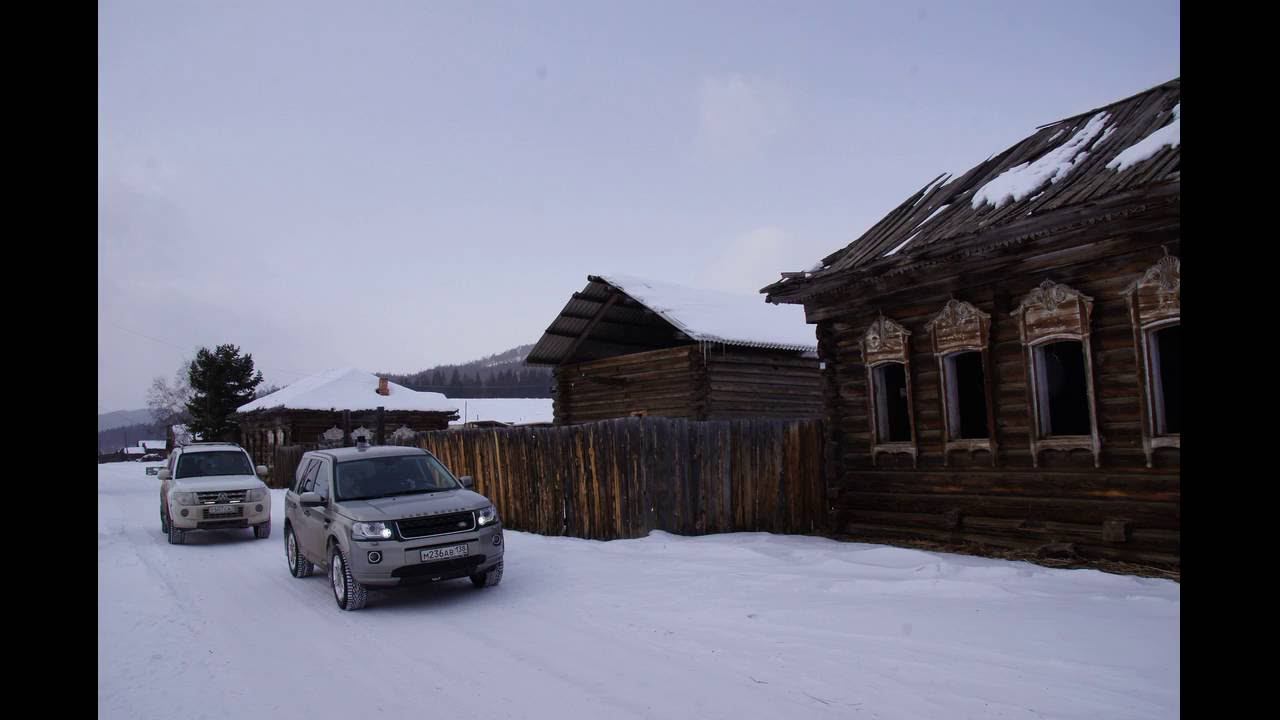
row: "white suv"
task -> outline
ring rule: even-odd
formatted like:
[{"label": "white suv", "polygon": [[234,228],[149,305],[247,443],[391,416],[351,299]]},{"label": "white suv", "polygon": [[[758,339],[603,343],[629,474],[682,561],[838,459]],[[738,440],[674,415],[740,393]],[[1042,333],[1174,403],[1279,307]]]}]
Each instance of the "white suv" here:
[{"label": "white suv", "polygon": [[269,538],[271,499],[267,487],[258,477],[267,473],[266,466],[254,467],[247,453],[235,443],[197,443],[173,449],[166,466],[157,473],[161,481],[161,528],[171,544],[183,544],[188,531],[234,528],[253,528],[255,539]]}]

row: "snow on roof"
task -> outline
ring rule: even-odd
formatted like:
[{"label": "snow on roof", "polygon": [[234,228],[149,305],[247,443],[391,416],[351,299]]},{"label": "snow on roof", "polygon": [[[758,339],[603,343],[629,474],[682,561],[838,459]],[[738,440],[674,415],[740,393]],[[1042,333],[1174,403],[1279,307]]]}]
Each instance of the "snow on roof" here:
[{"label": "snow on roof", "polygon": [[599,277],[647,307],[694,340],[780,349],[817,351],[815,330],[807,324],[803,308],[797,306],[773,305],[762,301],[758,295],[691,288],[619,274],[610,274]]},{"label": "snow on roof", "polygon": [[165,450],[166,442],[162,440],[141,440],[139,443],[139,447],[149,450]]},{"label": "snow on roof", "polygon": [[1149,159],[1158,153],[1164,146],[1175,147],[1180,146],[1180,102],[1171,109],[1173,121],[1151,133],[1140,141],[1122,151],[1107,164],[1107,168],[1122,171],[1138,163]]},{"label": "snow on roof", "polygon": [[1103,111],[1097,113],[1069,140],[1037,159],[1010,168],[982,186],[972,197],[971,204],[976,209],[987,203],[999,208],[1010,201],[1021,201],[1049,183],[1056,183],[1064,177],[1080,162],[1089,156],[1085,150],[1097,135],[1103,131],[1110,114]]},{"label": "snow on roof", "polygon": [[378,376],[353,368],[341,368],[328,370],[303,379],[240,407],[238,413],[275,408],[303,410],[370,410],[381,406],[390,411],[454,412],[459,406],[441,393],[416,391],[388,381],[389,395],[384,396],[376,393],[379,382]]},{"label": "snow on roof", "polygon": [[552,422],[554,418],[552,398],[467,398],[454,400],[459,406],[459,419],[450,423],[454,425],[477,421],[497,421],[515,425],[534,423]]}]

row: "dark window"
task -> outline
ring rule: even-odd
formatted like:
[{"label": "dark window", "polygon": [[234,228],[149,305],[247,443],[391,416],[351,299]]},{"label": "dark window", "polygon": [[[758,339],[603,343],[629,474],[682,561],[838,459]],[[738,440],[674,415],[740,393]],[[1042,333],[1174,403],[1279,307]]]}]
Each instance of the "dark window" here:
[{"label": "dark window", "polygon": [[985,380],[981,352],[971,351],[949,355],[944,360],[946,380],[949,437],[955,439],[984,439],[989,437]]},{"label": "dark window", "polygon": [[881,365],[873,369],[873,380],[875,396],[875,414],[877,425],[877,442],[906,442],[911,440],[911,433],[908,404],[905,369],[905,364],[893,362]]},{"label": "dark window", "polygon": [[298,490],[298,494],[313,491],[317,473],[320,464],[319,460],[313,459],[308,465]]},{"label": "dark window", "polygon": [[314,491],[322,498],[327,500],[330,495],[330,476],[331,478],[330,463],[321,460],[317,465],[316,478],[314,484]]},{"label": "dark window", "polygon": [[175,478],[239,475],[254,475],[254,470],[243,450],[232,451],[211,451],[182,453],[177,463]]},{"label": "dark window", "polygon": [[1149,337],[1152,389],[1157,434],[1180,434],[1180,325],[1174,325],[1152,331]]},{"label": "dark window", "polygon": [[1035,348],[1037,396],[1041,432],[1046,436],[1069,436],[1088,435],[1092,432],[1089,412],[1087,384],[1083,346],[1080,341],[1069,340],[1050,343]]},{"label": "dark window", "polygon": [[457,489],[461,486],[448,470],[431,455],[412,455],[379,457],[343,462],[337,465],[336,482],[336,497],[340,500],[349,500],[434,492]]}]

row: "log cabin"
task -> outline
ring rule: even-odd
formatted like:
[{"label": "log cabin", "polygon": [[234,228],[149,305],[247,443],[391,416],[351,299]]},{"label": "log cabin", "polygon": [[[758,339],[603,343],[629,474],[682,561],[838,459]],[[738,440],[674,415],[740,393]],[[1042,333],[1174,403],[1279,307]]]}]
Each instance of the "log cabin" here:
[{"label": "log cabin", "polygon": [[383,431],[382,443],[389,444],[397,433],[403,436],[419,432],[447,429],[449,422],[458,418],[457,403],[438,393],[416,391],[363,371],[347,368],[326,371],[303,379],[240,407],[236,416],[240,429],[241,443],[257,464],[271,464],[275,448],[284,445],[301,445],[317,447],[351,446],[357,436],[364,436],[371,444],[378,442],[377,432],[380,423]]},{"label": "log cabin", "polygon": [[743,418],[816,418],[822,413],[821,386],[815,335],[799,308],[770,306],[753,295],[697,289],[621,275],[591,276],[581,292],[575,292],[527,356],[527,364],[554,366],[554,423],[560,425],[645,415],[704,420]]},{"label": "log cabin", "polygon": [[802,305],[816,331],[822,370],[831,526],[847,537],[874,541],[925,540],[983,552],[998,550],[1092,561],[1109,560],[1177,568],[1180,553],[1180,81],[1175,79],[1136,95],[1047,125],[958,177],[938,176],[854,241],[826,257],[811,271],[787,273],[761,291],[771,303]]}]

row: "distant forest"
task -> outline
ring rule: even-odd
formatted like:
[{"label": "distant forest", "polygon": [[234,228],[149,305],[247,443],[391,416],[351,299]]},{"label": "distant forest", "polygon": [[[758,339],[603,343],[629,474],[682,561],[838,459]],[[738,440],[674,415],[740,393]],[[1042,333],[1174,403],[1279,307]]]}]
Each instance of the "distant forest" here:
[{"label": "distant forest", "polygon": [[[451,398],[478,398],[495,397],[518,398],[551,398],[552,374],[550,368],[524,366],[524,360],[534,345],[528,344],[471,362],[457,365],[442,365],[406,375],[378,373],[392,381],[416,390],[443,393]],[[100,452],[112,452],[126,446],[136,446],[139,440],[163,440],[167,437],[165,425],[157,423],[134,423],[98,431],[98,447]],[[150,416],[146,410],[104,414],[99,416],[100,427],[107,421],[127,422],[134,417]],[[260,395],[276,389],[264,387]]]},{"label": "distant forest", "polygon": [[496,397],[519,398],[551,398],[552,375],[550,368],[524,366],[524,360],[534,345],[530,344],[517,347],[507,351],[464,364],[438,366],[406,375],[378,373],[394,382],[419,391],[440,392],[451,398],[477,398]]},{"label": "distant forest", "polygon": [[166,440],[167,434],[165,426],[159,423],[145,424],[135,424],[104,430],[98,431],[98,452],[114,452],[123,447],[137,447],[140,440]]}]

